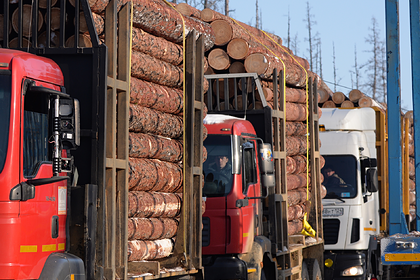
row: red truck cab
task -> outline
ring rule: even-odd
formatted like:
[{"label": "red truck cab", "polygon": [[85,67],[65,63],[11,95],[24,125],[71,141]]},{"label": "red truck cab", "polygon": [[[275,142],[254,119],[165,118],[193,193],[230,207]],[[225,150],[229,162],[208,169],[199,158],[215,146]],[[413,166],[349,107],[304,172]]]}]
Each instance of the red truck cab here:
[{"label": "red truck cab", "polygon": [[206,267],[205,279],[245,279],[250,271],[261,270],[260,263],[255,263],[245,260],[241,256],[249,256],[253,248],[255,237],[262,235],[262,206],[261,199],[266,191],[262,189],[262,176],[272,176],[272,174],[259,176],[265,172],[260,172],[260,161],[267,161],[272,165],[273,158],[270,148],[261,144],[253,126],[248,120],[224,115],[208,114],[204,122],[209,134],[204,142],[208,156],[203,166],[205,181],[203,192],[206,197],[206,208],[203,218],[203,263]]},{"label": "red truck cab", "polygon": [[[41,276],[52,276],[56,274],[48,274],[48,264],[55,258],[57,267],[61,265],[57,254],[64,253],[66,246],[67,186],[63,160],[70,146],[63,140],[73,138],[73,123],[59,116],[73,116],[73,104],[63,91],[63,76],[59,67],[52,60],[16,50],[0,49],[0,132],[0,202],[0,247],[3,251],[0,255],[0,279],[37,279]],[[74,274],[78,275],[77,269]]]}]

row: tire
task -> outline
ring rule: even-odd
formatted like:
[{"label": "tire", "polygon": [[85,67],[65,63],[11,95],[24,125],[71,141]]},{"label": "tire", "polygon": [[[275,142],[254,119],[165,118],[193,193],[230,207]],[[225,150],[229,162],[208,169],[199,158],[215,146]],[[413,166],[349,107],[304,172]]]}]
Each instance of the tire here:
[{"label": "tire", "polygon": [[317,259],[305,259],[305,261],[307,265],[309,277],[310,280],[322,280],[322,273]]},{"label": "tire", "polygon": [[303,261],[302,264],[301,276],[301,280],[310,280],[309,275],[308,269],[307,265],[305,261]]}]

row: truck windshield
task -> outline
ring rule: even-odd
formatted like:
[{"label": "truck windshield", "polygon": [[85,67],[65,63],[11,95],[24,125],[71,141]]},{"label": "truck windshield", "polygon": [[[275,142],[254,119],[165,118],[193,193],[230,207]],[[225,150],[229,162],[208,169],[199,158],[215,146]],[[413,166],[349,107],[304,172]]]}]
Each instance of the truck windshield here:
[{"label": "truck windshield", "polygon": [[227,195],[232,190],[232,166],[231,143],[231,137],[228,135],[209,135],[204,142],[204,146],[206,147],[208,156],[206,161],[203,166],[203,171],[205,180],[205,184],[203,190],[203,195],[210,197],[219,197]]},{"label": "truck windshield", "polygon": [[341,156],[324,155],[325,161],[325,165],[321,171],[323,175],[324,179],[323,184],[327,190],[327,194],[325,198],[337,198],[341,199],[350,198],[354,198],[357,194],[357,162],[355,157],[351,155],[339,155]]},{"label": "truck windshield", "polygon": [[3,169],[5,164],[8,146],[9,124],[10,120],[11,96],[11,74],[5,74],[0,72],[0,133],[0,173]]}]

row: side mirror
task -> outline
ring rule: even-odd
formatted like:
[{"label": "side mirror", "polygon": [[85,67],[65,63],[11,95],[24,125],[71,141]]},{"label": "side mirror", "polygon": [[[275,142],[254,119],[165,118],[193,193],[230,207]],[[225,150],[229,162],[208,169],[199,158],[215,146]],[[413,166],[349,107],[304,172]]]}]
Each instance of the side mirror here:
[{"label": "side mirror", "polygon": [[260,163],[260,167],[262,175],[261,177],[262,181],[262,185],[267,188],[274,187],[275,185],[274,164],[273,151],[272,153],[271,145],[267,143],[263,143],[260,147],[259,151]]},{"label": "side mirror", "polygon": [[369,168],[366,173],[366,179],[367,189],[368,191],[373,193],[378,191],[378,180],[377,169]]},{"label": "side mirror", "polygon": [[61,138],[64,144],[66,144],[69,149],[74,149],[80,146],[80,114],[79,101],[76,99],[60,99],[59,110],[60,121],[61,131]]}]

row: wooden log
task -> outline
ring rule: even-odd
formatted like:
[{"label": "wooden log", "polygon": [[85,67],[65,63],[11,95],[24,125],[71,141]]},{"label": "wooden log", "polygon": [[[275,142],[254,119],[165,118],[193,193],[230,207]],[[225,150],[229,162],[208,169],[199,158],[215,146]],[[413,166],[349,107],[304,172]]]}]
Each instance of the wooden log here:
[{"label": "wooden log", "polygon": [[360,98],[358,102],[359,107],[371,107],[372,105],[372,100],[371,98],[367,96],[364,96]]},{"label": "wooden log", "polygon": [[[179,13],[172,8],[166,5],[163,1],[143,0],[133,0],[134,8],[133,25],[146,31],[156,36],[165,38],[167,40],[177,43],[183,43],[183,22]],[[203,35],[204,41],[204,46],[206,51],[211,49],[214,45],[215,37],[213,30],[210,25],[192,17],[183,17],[185,23],[186,37],[192,30],[196,30],[197,38],[201,35]]]},{"label": "wooden log", "polygon": [[131,77],[130,92],[130,103],[136,104],[143,107],[147,107],[156,110],[166,113],[175,114],[180,114],[183,109],[183,94],[182,90],[168,87],[149,82],[135,78],[136,77]]},{"label": "wooden log", "polygon": [[155,58],[163,61],[177,66],[181,64],[183,60],[183,51],[182,46],[178,45],[163,38],[155,36],[146,32],[142,29],[133,27],[132,38],[132,46],[133,50],[144,53]]},{"label": "wooden log", "polygon": [[127,228],[128,240],[155,240],[160,239],[171,238],[175,236],[177,231],[178,225],[178,221],[174,219],[166,218],[128,218],[128,224]]},{"label": "wooden log", "polygon": [[208,56],[208,62],[211,67],[216,70],[224,70],[228,69],[231,63],[230,59],[226,52],[222,49],[218,48],[213,48],[210,52]]},{"label": "wooden log", "polygon": [[[219,99],[221,100],[225,100],[225,88],[224,90],[225,79],[217,79],[219,80],[214,80],[213,85],[213,94],[216,95],[217,93],[217,83],[219,86]],[[234,87],[235,89],[234,79],[228,79],[228,88],[229,92],[228,97],[230,98],[234,97]]]},{"label": "wooden log", "polygon": [[[94,9],[95,5],[97,1],[98,0],[88,0],[88,4],[91,8],[91,10],[95,12],[98,12],[93,10],[92,9]],[[74,8],[75,6],[75,0],[69,0],[69,2]],[[108,3],[105,6],[102,11],[98,11],[100,12],[102,12],[106,7],[106,6]],[[109,0],[107,1],[109,2]],[[81,8],[82,10],[82,7]]]},{"label": "wooden log", "polygon": [[223,46],[227,44],[232,38],[233,32],[232,28],[230,24],[223,20],[216,20],[211,23],[211,26],[215,34],[215,39],[214,44],[217,46]]},{"label": "wooden log", "polygon": [[[90,8],[91,6],[91,11],[99,14],[103,12],[104,12],[110,1],[111,0],[89,0]],[[94,4],[90,4],[94,1],[96,2]]]},{"label": "wooden log", "polygon": [[177,164],[167,162],[153,159],[129,158],[129,166],[130,170],[129,177],[129,189],[133,191],[148,191],[171,192],[180,192],[182,188],[182,183],[183,177],[181,167]]},{"label": "wooden log", "polygon": [[245,40],[241,38],[235,38],[230,40],[227,46],[227,54],[232,58],[236,60],[242,60],[246,58],[246,57],[249,53],[249,45],[246,40]]},{"label": "wooden log", "polygon": [[327,100],[327,101],[323,103],[322,108],[336,108],[336,104],[331,100]]},{"label": "wooden log", "polygon": [[173,218],[178,217],[181,211],[182,199],[181,194],[170,193],[156,192],[134,191],[130,191],[128,194],[128,207],[129,217],[150,218]]},{"label": "wooden log", "polygon": [[340,106],[342,108],[351,108],[355,107],[354,103],[353,102],[349,100],[346,100],[342,102]]},{"label": "wooden log", "polygon": [[128,256],[128,260],[129,262],[133,261],[150,260],[160,259],[168,256],[172,253],[173,249],[174,243],[172,239],[163,239],[159,240],[150,241],[140,240],[134,240],[128,241],[128,250],[127,248]]},{"label": "wooden log", "polygon": [[[274,42],[268,39],[267,35],[264,34],[264,32],[256,28],[246,24],[242,22],[236,21],[236,23],[229,17],[219,13],[213,10],[206,8],[201,11],[201,20],[208,22],[212,22],[216,20],[224,20],[231,24],[235,35],[235,29],[245,29],[254,36],[259,39],[264,40],[264,42],[272,47],[274,46],[278,47],[277,44],[282,45],[282,39],[278,36],[272,33],[266,32],[274,41]],[[241,36],[235,36],[234,34],[233,38],[241,38]]]},{"label": "wooden log", "polygon": [[327,190],[325,186],[323,185],[321,185],[321,190],[320,194],[321,198],[324,198],[327,194]]},{"label": "wooden log", "polygon": [[301,173],[299,174],[288,174],[287,177],[287,190],[289,191],[301,188],[306,188],[306,187],[308,183],[306,182],[309,182],[309,185],[307,186],[310,186],[310,173],[308,176],[306,173]]},{"label": "wooden log", "polygon": [[409,167],[409,177],[411,180],[415,180],[415,159],[413,157],[409,157],[409,163],[408,161]]},{"label": "wooden log", "polygon": [[[88,48],[92,47],[92,43],[90,37],[84,34],[79,34],[79,42],[78,47],[84,47]],[[66,47],[74,47],[75,43],[75,35],[71,35],[66,41],[65,44]]]},{"label": "wooden log", "polygon": [[177,4],[176,4],[175,8],[185,16],[192,17],[199,19],[201,19],[201,11],[196,8],[191,6],[186,3],[179,3]]},{"label": "wooden log", "polygon": [[299,122],[294,122],[286,121],[286,136],[302,136],[306,135],[307,131],[307,127],[305,123]]},{"label": "wooden log", "polygon": [[[3,14],[0,14],[0,38],[1,42],[3,40],[4,32],[4,18]],[[8,24],[9,28],[8,34],[10,34],[12,29],[10,22],[10,19]]]},{"label": "wooden log", "polygon": [[[16,37],[10,41],[9,44],[9,48],[13,49],[15,48],[19,48],[18,43],[18,38]],[[32,46],[32,44],[28,39],[24,38],[22,38],[22,47],[26,48]]]},{"label": "wooden log", "polygon": [[[93,12],[92,13],[92,18],[94,23],[94,27],[96,30],[97,35],[100,36],[104,31],[104,18],[100,15]],[[79,26],[79,32],[83,33],[87,33],[88,31],[88,27],[85,18],[84,12],[80,12],[80,16],[79,17],[80,21]]]},{"label": "wooden log", "polygon": [[169,63],[163,61],[141,52],[133,51],[131,59],[132,59],[131,66],[131,75],[137,78],[142,79],[162,85],[173,87],[181,87],[183,80],[183,76],[182,69]]},{"label": "wooden log", "polygon": [[272,79],[273,70],[276,68],[279,70],[283,70],[283,63],[284,63],[286,70],[286,77],[285,75],[286,82],[289,86],[298,87],[306,87],[306,74],[304,70],[300,67],[292,63],[286,61],[282,63],[278,58],[271,54],[255,53],[248,56],[245,60],[244,64],[245,68],[248,73],[257,73],[261,78],[266,79]]},{"label": "wooden log", "polygon": [[140,133],[135,133],[129,132],[129,156],[139,158],[152,158],[170,162],[178,162],[182,160],[183,152],[183,146],[181,141],[167,138],[159,137],[158,136]]},{"label": "wooden log", "polygon": [[[61,13],[61,9],[58,7],[52,7],[51,10],[51,16],[50,27],[52,31],[55,31],[60,29]],[[47,19],[46,15],[44,19],[45,23],[46,25],[47,23]],[[67,14],[66,17],[65,22],[67,22]]]},{"label": "wooden log", "polygon": [[289,191],[288,190],[288,195],[287,199],[289,207],[290,206],[297,205],[305,202],[311,198],[311,192],[307,191],[306,188],[301,188]]},{"label": "wooden log", "polygon": [[306,211],[306,206],[303,204],[300,204],[298,205],[289,206],[288,209],[288,221],[290,221],[298,219],[303,219],[304,215]]},{"label": "wooden log", "polygon": [[332,101],[336,104],[338,105],[342,103],[346,100],[346,97],[343,92],[341,92],[337,91],[339,92],[334,92],[332,97]]},{"label": "wooden log", "polygon": [[230,66],[229,69],[229,73],[233,74],[234,73],[246,73],[245,67],[244,66],[242,62],[238,61],[234,61]]},{"label": "wooden log", "polygon": [[[405,113],[404,114],[404,118],[409,120],[409,126],[413,126],[413,110],[410,110]],[[386,106],[385,107],[386,109]]]},{"label": "wooden log", "polygon": [[[32,33],[32,6],[28,4],[24,4],[23,6],[22,19],[22,35],[26,37],[31,37]],[[15,32],[18,33],[19,27],[19,8],[16,8],[13,13],[12,16],[12,26]],[[37,30],[40,31],[42,27],[43,23],[43,17],[40,11],[38,13],[38,23]]]},{"label": "wooden log", "polygon": [[352,89],[349,93],[349,100],[355,103],[359,101],[360,98],[364,96],[364,95],[360,90],[356,89]]},{"label": "wooden log", "polygon": [[415,186],[416,188],[415,184],[415,181],[411,179],[409,179],[409,190],[411,191],[415,191]]},{"label": "wooden log", "polygon": [[[39,6],[39,8],[46,9],[47,7],[47,0],[39,0],[38,4]],[[57,0],[51,0],[51,7],[53,7],[57,2]]]},{"label": "wooden log", "polygon": [[[59,31],[51,31],[50,34],[50,47],[59,47]],[[47,35],[46,30],[39,35],[37,40],[38,46],[38,47],[43,48],[47,47],[46,46],[47,40]]]},{"label": "wooden log", "polygon": [[159,111],[144,107],[139,106],[134,104],[130,104],[130,108],[129,127],[130,131],[137,132],[154,134],[174,139],[181,137],[183,133],[183,121],[182,117],[170,114],[164,113]]},{"label": "wooden log", "polygon": [[289,121],[305,121],[307,117],[307,109],[305,105],[303,104],[296,103],[286,102],[286,120]]},{"label": "wooden log", "polygon": [[411,205],[415,205],[416,203],[416,192],[414,191],[409,191],[409,204]]},{"label": "wooden log", "polygon": [[298,220],[288,221],[288,233],[289,237],[291,235],[297,234],[301,232],[303,228],[303,224],[302,220],[296,219]]},{"label": "wooden log", "polygon": [[306,154],[307,145],[307,141],[306,137],[302,136],[289,136],[291,137],[286,137],[286,153],[288,156],[301,155]]}]

